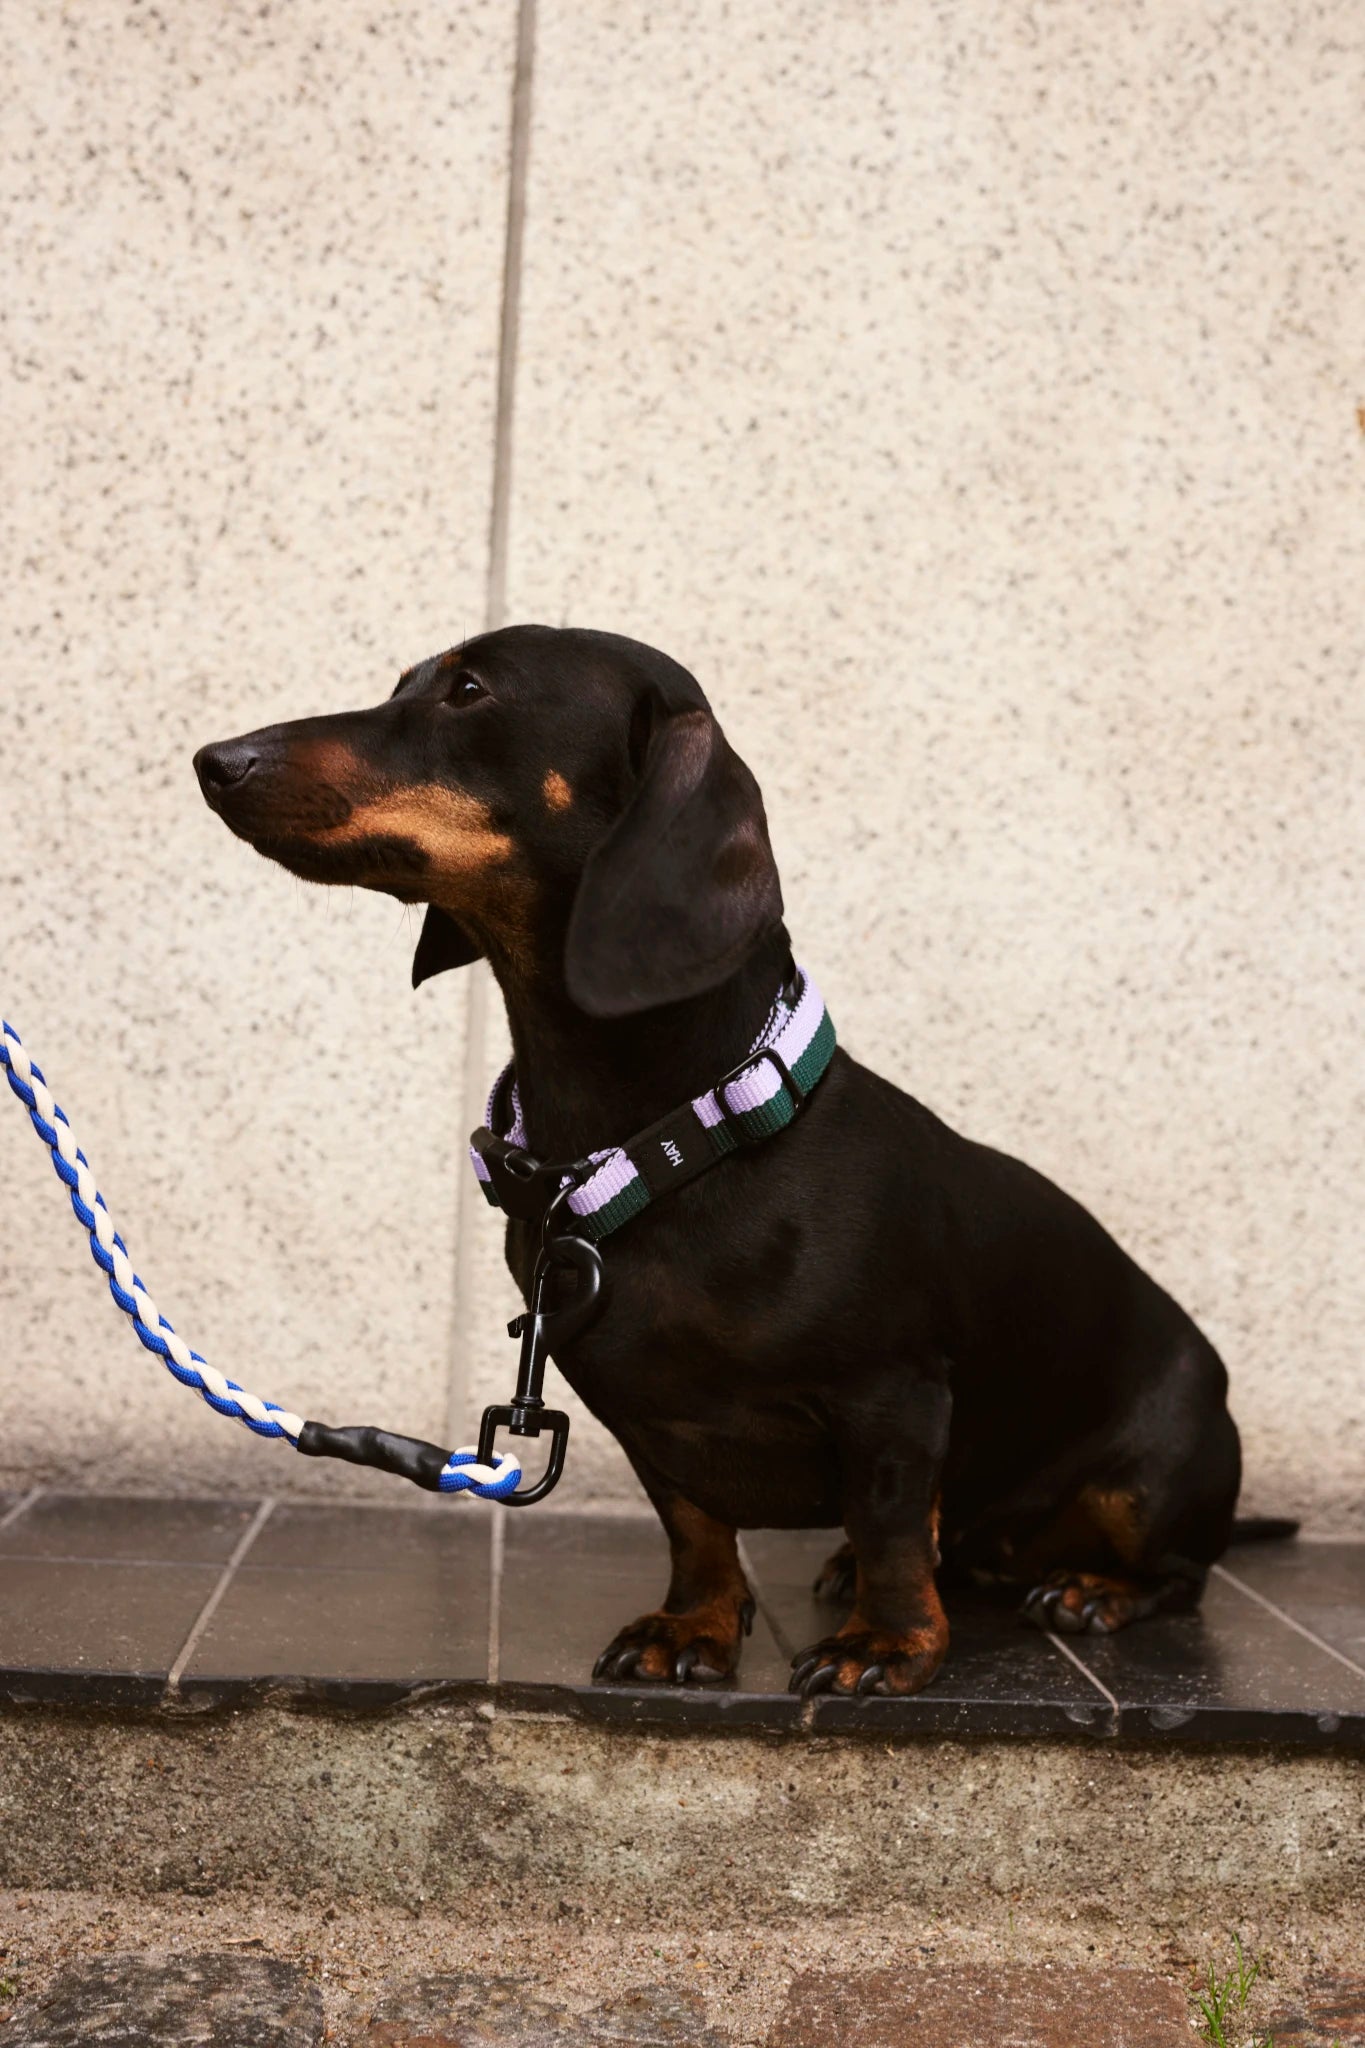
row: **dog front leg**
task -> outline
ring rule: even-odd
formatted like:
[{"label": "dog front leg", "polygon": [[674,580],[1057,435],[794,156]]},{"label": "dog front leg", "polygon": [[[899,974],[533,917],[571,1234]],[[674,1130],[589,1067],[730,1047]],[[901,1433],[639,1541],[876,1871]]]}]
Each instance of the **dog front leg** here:
[{"label": "dog front leg", "polygon": [[635,1466],[668,1535],[672,1564],[670,1584],[663,1606],[622,1628],[596,1661],[594,1679],[662,1683],[717,1682],[731,1677],[737,1667],[742,1639],[752,1626],[754,1604],[738,1558],[735,1529],[716,1520]]},{"label": "dog front leg", "polygon": [[845,1494],[844,1521],[856,1565],[854,1608],[842,1628],[794,1657],[790,1689],[809,1696],[820,1692],[907,1695],[926,1687],[938,1669],[948,1646],[948,1627],[934,1578],[938,1560],[938,1506],[942,1467],[947,1450],[951,1395],[939,1378],[920,1380],[893,1412],[865,1412],[836,1425]]}]

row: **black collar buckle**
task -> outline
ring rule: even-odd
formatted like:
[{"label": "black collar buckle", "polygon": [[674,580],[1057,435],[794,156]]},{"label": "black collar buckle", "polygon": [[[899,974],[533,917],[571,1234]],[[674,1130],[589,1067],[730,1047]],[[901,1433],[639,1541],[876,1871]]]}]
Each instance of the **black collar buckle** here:
[{"label": "black collar buckle", "polygon": [[473,1136],[471,1142],[486,1166],[491,1184],[500,1206],[508,1216],[527,1222],[539,1222],[544,1216],[563,1179],[565,1170],[562,1166],[543,1163],[523,1147],[513,1145],[482,1126]]},{"label": "black collar buckle", "polygon": [[810,1091],[800,1086],[785,1059],[771,1046],[749,1055],[735,1066],[716,1083],[713,1091],[724,1122],[739,1147],[761,1141],[746,1134],[742,1120],[744,1112],[733,1107],[728,1098],[729,1087],[766,1061],[776,1069],[793,1105],[793,1116],[798,1115],[809,1098]]}]

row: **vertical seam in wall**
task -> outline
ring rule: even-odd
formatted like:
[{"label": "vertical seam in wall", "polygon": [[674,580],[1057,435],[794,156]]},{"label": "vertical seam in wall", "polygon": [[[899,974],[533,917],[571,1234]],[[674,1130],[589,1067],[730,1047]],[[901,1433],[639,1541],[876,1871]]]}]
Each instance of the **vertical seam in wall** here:
[{"label": "vertical seam in wall", "polygon": [[515,388],[516,384],[527,179],[529,160],[537,0],[519,0],[509,145],[508,189],[504,257],[485,614],[485,628],[491,631],[504,624],[510,520]]},{"label": "vertical seam in wall", "polygon": [[[509,132],[507,193],[484,619],[484,630],[495,630],[504,623],[510,523],[514,414],[527,179],[530,145],[537,0],[518,0]],[[474,1178],[460,1153],[455,1208],[456,1239],[451,1351],[447,1393],[447,1443],[458,1443],[473,1430],[467,1411],[471,1389],[467,1361],[474,1290],[476,1219],[486,1214],[486,1204],[474,1201]],[[466,981],[465,1044],[461,1096],[462,1130],[472,1129],[482,1122],[490,974],[482,960],[471,967]]]}]

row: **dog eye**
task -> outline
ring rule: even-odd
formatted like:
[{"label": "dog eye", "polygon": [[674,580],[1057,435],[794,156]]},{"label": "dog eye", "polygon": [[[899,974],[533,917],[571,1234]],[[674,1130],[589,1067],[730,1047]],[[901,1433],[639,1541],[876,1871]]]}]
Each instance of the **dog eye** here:
[{"label": "dog eye", "polygon": [[477,678],[469,674],[464,674],[459,677],[453,685],[446,700],[451,706],[461,706],[469,704],[484,696],[486,692]]}]

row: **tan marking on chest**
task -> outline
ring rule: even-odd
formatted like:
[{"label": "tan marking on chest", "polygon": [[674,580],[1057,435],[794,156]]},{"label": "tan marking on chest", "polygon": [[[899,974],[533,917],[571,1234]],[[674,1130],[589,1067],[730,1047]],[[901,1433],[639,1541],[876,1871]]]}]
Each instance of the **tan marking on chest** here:
[{"label": "tan marking on chest", "polygon": [[569,807],[573,800],[573,791],[564,776],[559,771],[551,769],[546,775],[542,787],[542,796],[547,807],[552,810],[561,811]]}]

